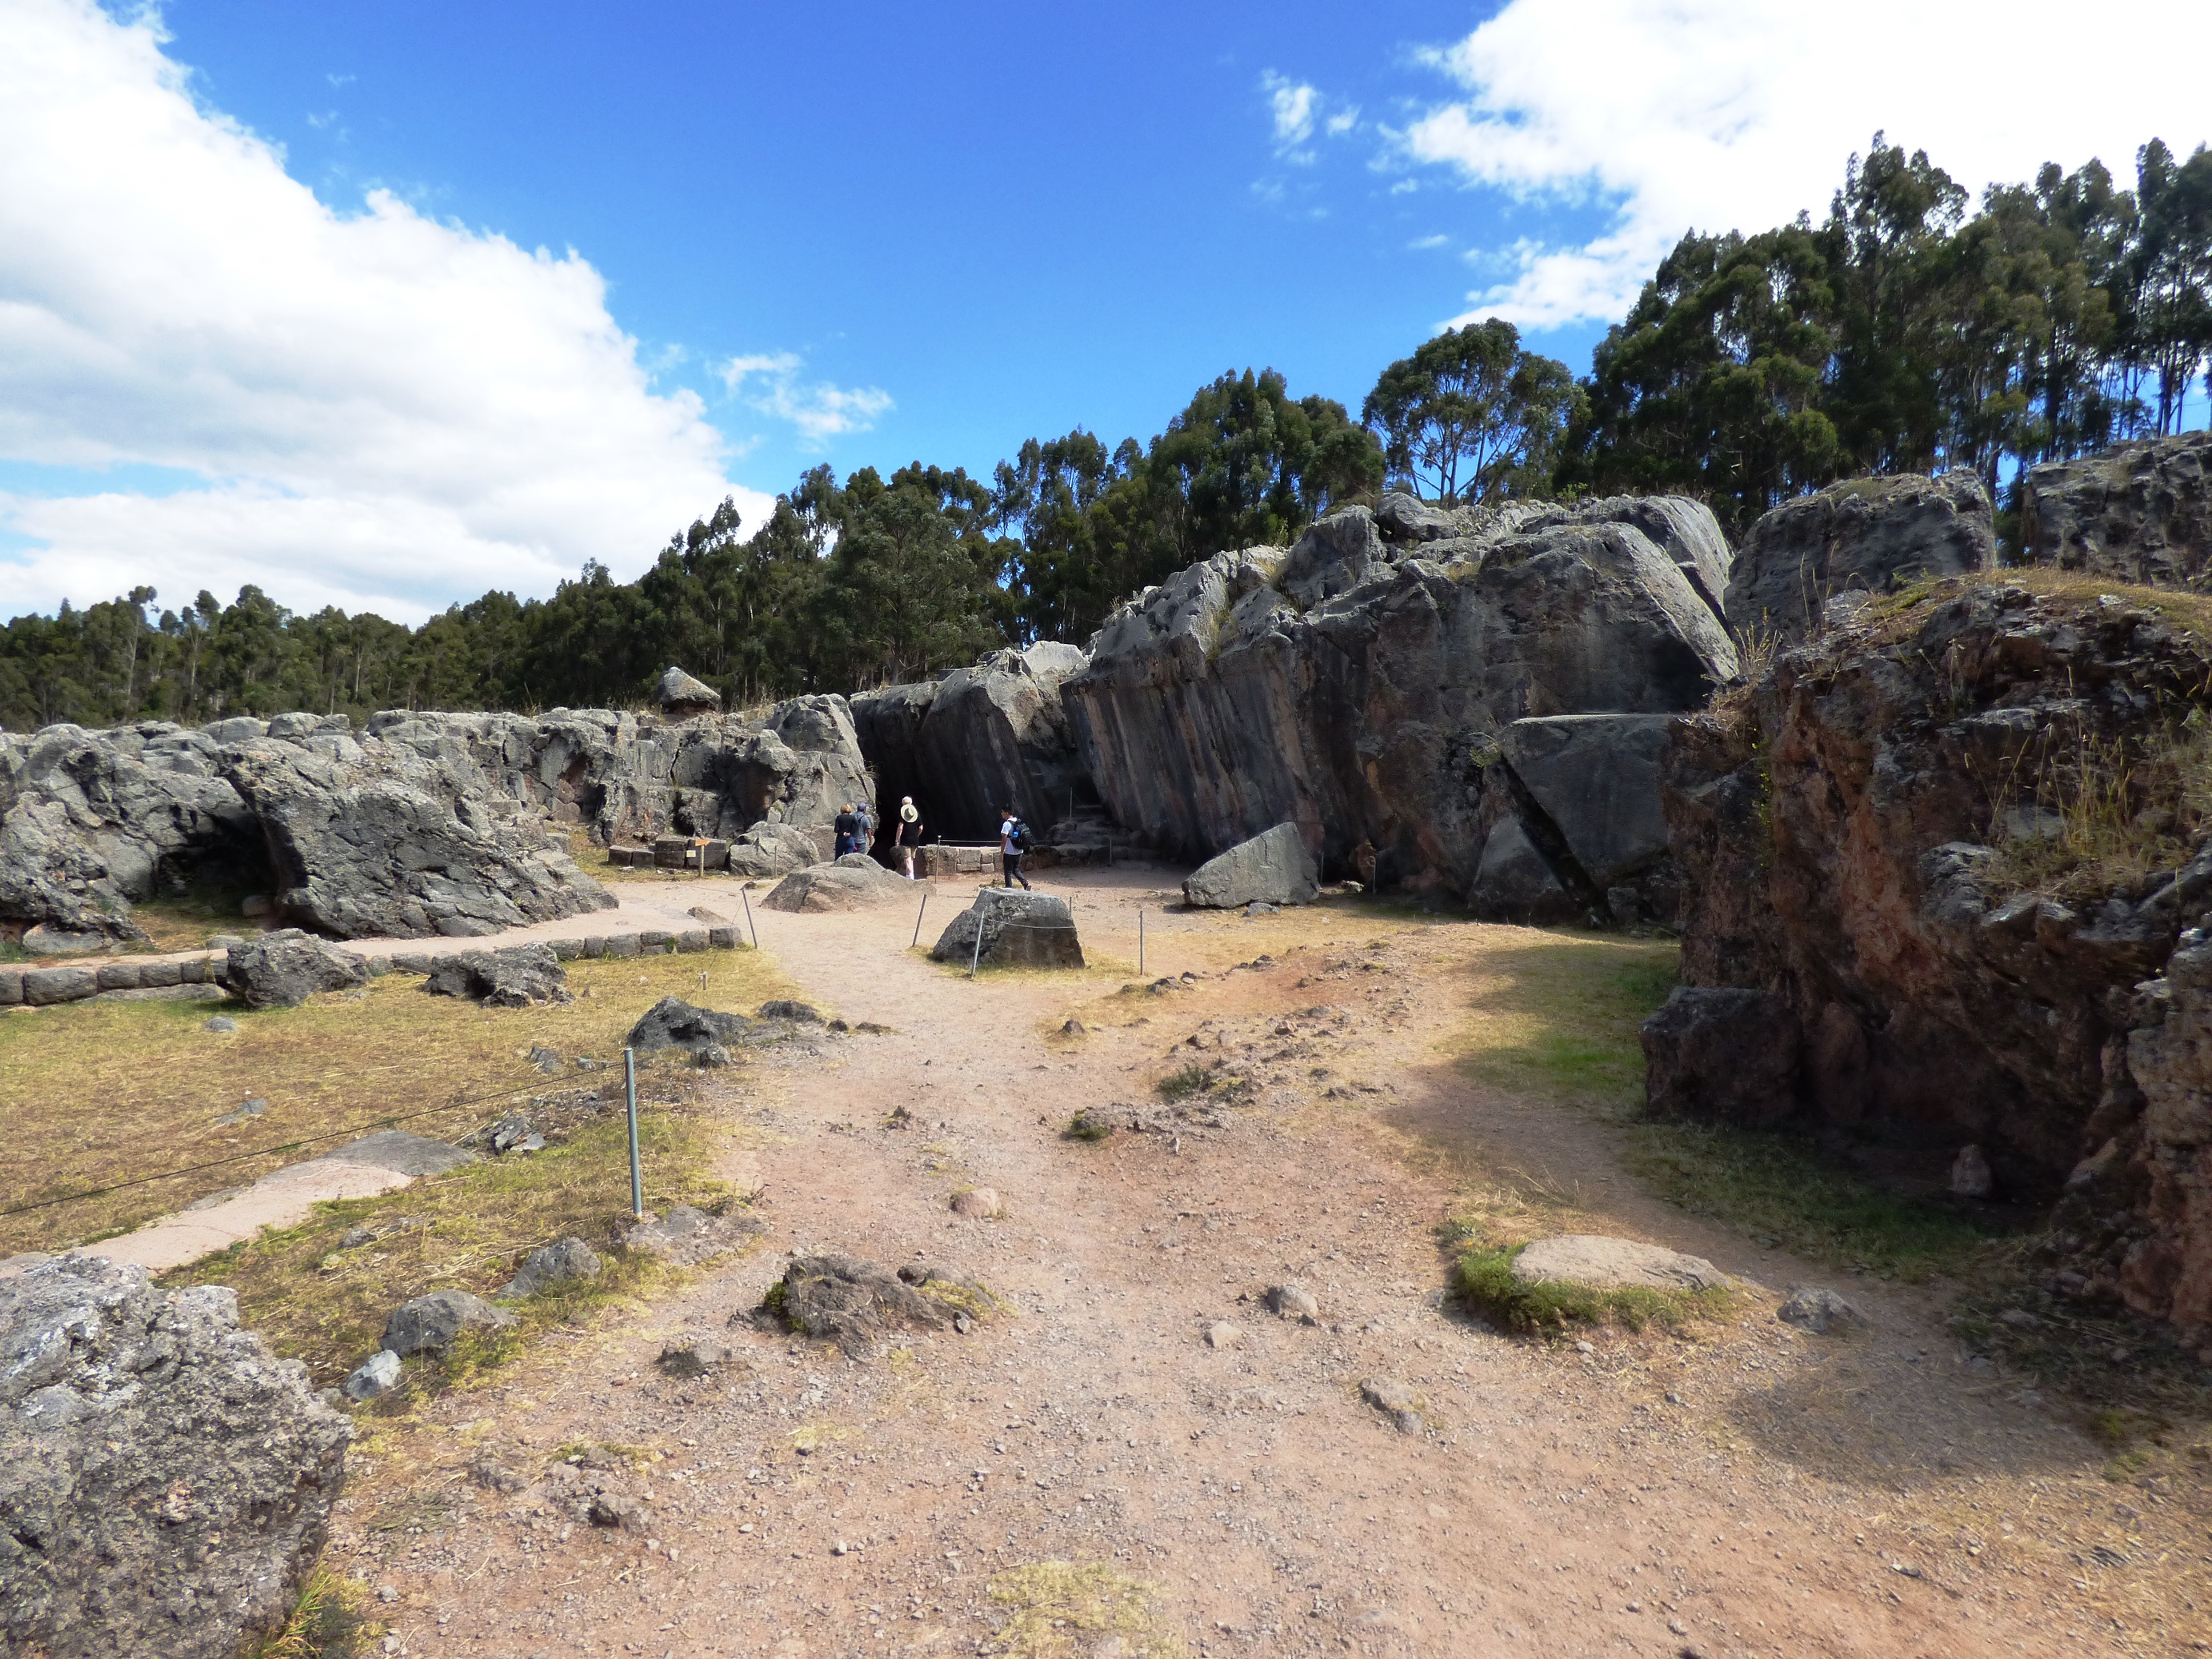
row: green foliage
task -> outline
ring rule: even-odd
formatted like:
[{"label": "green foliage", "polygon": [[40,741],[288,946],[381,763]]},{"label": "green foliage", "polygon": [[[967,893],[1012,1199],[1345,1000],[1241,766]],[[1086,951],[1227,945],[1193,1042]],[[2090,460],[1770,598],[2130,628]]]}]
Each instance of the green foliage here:
[{"label": "green foliage", "polygon": [[1163,1079],[1155,1086],[1161,1097],[1172,1102],[1182,1100],[1205,1091],[1211,1079],[1206,1068],[1194,1063]]},{"label": "green foliage", "polygon": [[[1704,495],[1734,534],[1786,497],[1854,474],[1974,468],[1993,489],[2036,461],[2081,453],[2133,434],[2180,430],[2188,387],[2212,350],[2212,154],[2201,149],[2185,163],[2155,139],[2138,153],[2136,190],[2120,190],[2098,161],[2069,173],[2045,165],[2032,185],[1994,185],[1971,216],[1967,194],[1923,152],[1908,153],[1878,133],[1865,156],[1853,156],[1824,222],[1808,218],[1755,235],[1689,234],[1664,260],[1627,318],[1600,345],[1557,482],[1564,489],[1686,491]],[[2016,510],[2008,509],[2002,528],[2016,542]]]},{"label": "green foliage", "polygon": [[1480,324],[1446,330],[1384,369],[1363,406],[1363,420],[1381,433],[1391,477],[1446,503],[1547,494],[1560,443],[1578,396],[1571,374],[1565,363],[1522,350],[1514,325],[1494,317]]}]

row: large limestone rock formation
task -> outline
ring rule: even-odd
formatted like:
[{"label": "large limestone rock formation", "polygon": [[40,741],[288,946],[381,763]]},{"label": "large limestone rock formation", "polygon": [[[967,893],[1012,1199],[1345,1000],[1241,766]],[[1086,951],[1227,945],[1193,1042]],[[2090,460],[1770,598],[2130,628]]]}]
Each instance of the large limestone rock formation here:
[{"label": "large limestone rock formation", "polygon": [[2131,583],[2205,587],[2212,578],[2212,433],[2197,432],[2124,445],[2097,455],[2028,469],[2022,497],[2022,539],[2027,560]]},{"label": "large limestone rock formation", "polygon": [[[1176,856],[1198,861],[1283,822],[1299,826],[1327,870],[1352,873],[1354,848],[1371,844],[1382,885],[1443,889],[1492,914],[1518,917],[1604,906],[1609,884],[1655,877],[1665,849],[1652,845],[1644,865],[1608,856],[1603,878],[1580,866],[1569,839],[1516,774],[1504,737],[1516,721],[1591,713],[1656,715],[1696,708],[1736,672],[1735,646],[1685,569],[1709,586],[1722,580],[1726,547],[1705,508],[1689,501],[1614,501],[1441,512],[1394,495],[1375,514],[1348,508],[1313,526],[1293,547],[1222,554],[1182,572],[1113,613],[1094,642],[1091,665],[1062,689],[1085,766],[1118,823]],[[1622,727],[1617,774],[1633,772],[1639,737]]]},{"label": "large limestone rock formation", "polygon": [[1757,520],[1738,552],[1725,593],[1726,617],[1740,639],[1764,633],[1785,642],[1801,640],[1820,625],[1836,595],[1854,592],[1883,593],[1915,577],[1941,577],[1990,570],[1996,560],[1991,501],[1978,474],[1960,470],[1935,477],[1912,474],[1849,479],[1780,506]]},{"label": "large limestone rock formation", "polygon": [[0,927],[39,927],[80,938],[85,947],[144,941],[144,934],[131,916],[131,905],[200,876],[234,878],[260,866],[260,834],[249,809],[222,773],[222,745],[201,731],[152,722],[101,733],[62,724],[27,735],[0,734]]},{"label": "large limestone rock formation", "polygon": [[[2212,1324],[2212,1100],[2191,1046],[2207,975],[2194,951],[2212,922],[2212,832],[2188,804],[2194,726],[2212,696],[2212,646],[2124,596],[2055,600],[1988,580],[1948,585],[1899,615],[1846,623],[1778,659],[1757,683],[1709,713],[1677,721],[1667,758],[1664,805],[1686,889],[1683,972],[1689,985],[1765,994],[1748,1000],[1680,995],[1646,1030],[1654,1109],[1770,1121],[1797,1115],[1850,1127],[1940,1191],[1963,1146],[1980,1147],[2001,1197],[2062,1201],[2055,1285],[2069,1294],[2110,1296],[2189,1329]],[[2110,812],[2095,810],[2099,787],[2122,791]]]},{"label": "large limestone rock formation", "polygon": [[862,748],[879,781],[878,813],[887,823],[902,796],[914,796],[928,830],[949,839],[979,841],[994,836],[1002,809],[1011,806],[1042,836],[1068,815],[1073,799],[1088,787],[1062,702],[1062,684],[1087,665],[1088,655],[1077,647],[1042,641],[1022,651],[1003,650],[929,684],[894,687],[854,698],[854,715]]},{"label": "large limestone rock formation", "polygon": [[226,775],[264,827],[280,908],[289,919],[335,936],[471,936],[613,907],[613,897],[577,867],[567,849],[550,837],[541,817],[490,790],[465,757],[427,759],[398,742],[343,738],[326,753],[271,738],[250,739],[226,756]]},{"label": "large limestone rock formation", "polygon": [[238,1328],[235,1293],[223,1287],[158,1291],[142,1268],[70,1255],[0,1282],[0,1649],[63,1659],[157,1654],[174,1659],[228,1659],[279,1626],[324,1543],[351,1431],[348,1419],[319,1402],[298,1361],[273,1361],[258,1338]]},{"label": "large limestone rock formation", "polygon": [[732,867],[750,877],[780,875],[827,856],[829,826],[843,804],[871,799],[873,787],[844,698],[814,696],[777,704],[758,725],[712,717],[670,725],[607,711],[556,709],[544,716],[385,711],[356,734],[342,717],[233,718],[196,731],[155,723],[100,732],[57,726],[27,736],[0,734],[0,935],[38,930],[32,943],[47,949],[143,942],[130,905],[200,876],[278,891],[287,919],[328,933],[473,934],[611,906],[613,899],[577,868],[552,825],[586,825],[601,842],[675,832],[733,841]]}]

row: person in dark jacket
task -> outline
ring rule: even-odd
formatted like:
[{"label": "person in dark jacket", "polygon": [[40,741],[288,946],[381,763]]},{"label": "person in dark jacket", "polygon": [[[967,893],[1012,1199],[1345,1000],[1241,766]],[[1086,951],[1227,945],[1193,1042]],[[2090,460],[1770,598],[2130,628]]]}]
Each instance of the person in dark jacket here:
[{"label": "person in dark jacket", "polygon": [[859,823],[853,805],[848,803],[843,805],[834,820],[835,842],[835,856],[842,857],[855,850],[855,840],[859,831]]}]

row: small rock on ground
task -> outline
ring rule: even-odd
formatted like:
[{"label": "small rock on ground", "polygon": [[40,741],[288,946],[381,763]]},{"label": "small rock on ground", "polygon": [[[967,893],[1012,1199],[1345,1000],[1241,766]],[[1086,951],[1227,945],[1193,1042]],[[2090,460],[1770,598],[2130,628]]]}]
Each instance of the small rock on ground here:
[{"label": "small rock on ground", "polygon": [[1208,1346],[1216,1349],[1224,1349],[1237,1346],[1241,1340],[1241,1333],[1237,1327],[1227,1322],[1216,1322],[1208,1329],[1205,1336]]},{"label": "small rock on ground", "polygon": [[572,1236],[533,1250],[513,1280],[495,1293],[503,1299],[526,1297],[553,1286],[597,1278],[604,1270],[604,1261],[582,1239]]},{"label": "small rock on ground", "polygon": [[1393,1377],[1379,1376],[1366,1379],[1361,1384],[1361,1396],[1365,1402],[1389,1418],[1401,1432],[1418,1435],[1425,1426],[1419,1407],[1420,1403],[1405,1382]]},{"label": "small rock on ground", "polygon": [[951,1207],[956,1214],[970,1218],[984,1218],[998,1216],[1000,1212],[1000,1198],[994,1188],[978,1187],[955,1194],[951,1200]]},{"label": "small rock on ground", "polygon": [[1307,1323],[1317,1323],[1319,1311],[1317,1299],[1304,1286],[1292,1283],[1269,1287],[1266,1294],[1266,1306],[1280,1317],[1300,1320]]},{"label": "small rock on ground", "polygon": [[736,1356],[735,1349],[714,1338],[690,1334],[673,1339],[665,1343],[657,1362],[662,1370],[675,1377],[687,1379],[702,1376],[730,1363]]},{"label": "small rock on ground", "polygon": [[380,1349],[348,1376],[343,1387],[344,1395],[354,1401],[364,1401],[381,1396],[398,1385],[401,1374],[400,1357],[388,1349]]},{"label": "small rock on ground", "polygon": [[1777,1320],[1801,1327],[1816,1335],[1863,1328],[1867,1322],[1858,1310],[1838,1292],[1825,1287],[1790,1285],[1776,1315]]},{"label": "small rock on ground", "polygon": [[383,1337],[384,1348],[400,1357],[419,1352],[443,1353],[466,1328],[499,1328],[514,1323],[514,1316],[468,1292],[448,1289],[415,1297],[392,1310]]},{"label": "small rock on ground", "polygon": [[203,1029],[211,1033],[224,1034],[235,1033],[239,1029],[236,1020],[228,1016],[218,1015],[210,1018],[204,1023]]},{"label": "small rock on ground", "polygon": [[645,1251],[683,1267],[693,1267],[741,1248],[752,1237],[767,1231],[767,1224],[743,1210],[717,1218],[689,1206],[677,1206],[664,1217],[649,1215],[625,1228],[617,1240],[625,1249]]}]

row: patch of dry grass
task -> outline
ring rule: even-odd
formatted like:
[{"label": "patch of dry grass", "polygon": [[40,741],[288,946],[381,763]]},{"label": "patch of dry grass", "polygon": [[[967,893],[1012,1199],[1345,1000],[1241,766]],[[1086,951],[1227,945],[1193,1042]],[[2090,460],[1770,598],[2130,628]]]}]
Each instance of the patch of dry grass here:
[{"label": "patch of dry grass", "polygon": [[[630,1206],[623,1110],[613,1103],[538,1153],[486,1160],[378,1197],[319,1204],[306,1223],[262,1236],[165,1276],[165,1284],[226,1284],[239,1293],[242,1318],[282,1356],[304,1360],[319,1384],[336,1383],[375,1347],[391,1310],[410,1297],[452,1288],[491,1297],[533,1249],[571,1235],[584,1238],[607,1263],[599,1278],[554,1288],[513,1305],[514,1326],[459,1345],[440,1362],[409,1361],[409,1373],[418,1388],[461,1384],[513,1358],[549,1328],[583,1324],[598,1309],[638,1296],[670,1272],[656,1257],[613,1249],[612,1229]],[[710,1175],[712,1157],[726,1133],[697,1104],[697,1074],[659,1066],[641,1079],[641,1151],[647,1208],[662,1212],[679,1203],[722,1210],[740,1199]],[[340,1243],[356,1227],[379,1236],[348,1249]]]},{"label": "patch of dry grass", "polygon": [[[319,995],[297,1009],[252,1012],[228,1008],[240,1030],[226,1036],[204,1030],[211,1004],[84,1002],[0,1016],[0,1098],[10,1103],[9,1146],[0,1153],[0,1209],[11,1209],[131,1181],[147,1184],[0,1218],[0,1251],[44,1249],[109,1235],[342,1143],[349,1135],[299,1148],[295,1143],[340,1131],[367,1132],[403,1117],[412,1132],[451,1139],[498,1115],[505,1103],[482,1097],[547,1093],[577,1085],[538,1074],[525,1058],[532,1045],[618,1061],[621,1038],[650,1004],[670,993],[714,1007],[746,1009],[795,990],[763,955],[722,951],[568,964],[576,1001],[552,1007],[501,1011],[423,993],[419,978],[394,975],[371,982],[365,993]],[[216,1121],[250,1097],[267,1100],[266,1113],[228,1126]],[[167,1172],[228,1158],[237,1161],[173,1176]]]}]

